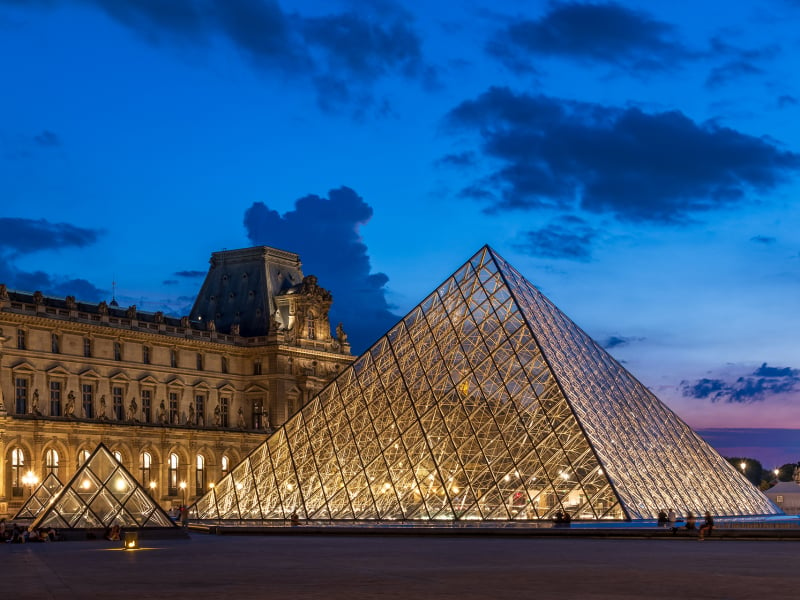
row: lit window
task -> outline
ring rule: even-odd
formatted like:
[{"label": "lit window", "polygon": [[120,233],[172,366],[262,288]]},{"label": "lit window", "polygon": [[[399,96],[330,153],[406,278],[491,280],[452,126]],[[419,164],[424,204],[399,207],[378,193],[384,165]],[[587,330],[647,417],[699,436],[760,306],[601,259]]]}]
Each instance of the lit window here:
[{"label": "lit window", "polygon": [[228,474],[229,468],[229,460],[227,456],[223,456],[221,460],[221,473],[223,477]]},{"label": "lit window", "polygon": [[168,486],[168,495],[174,496],[178,494],[178,477],[179,459],[177,454],[171,453],[169,457]]},{"label": "lit window", "polygon": [[45,462],[46,472],[58,476],[59,458],[58,452],[54,449],[51,448],[46,451],[45,458]]},{"label": "lit window", "polygon": [[22,496],[23,490],[23,484],[22,480],[23,476],[23,471],[25,464],[25,458],[23,450],[19,448],[14,448],[11,453],[12,479],[12,496]]},{"label": "lit window", "polygon": [[196,479],[195,483],[196,485],[196,495],[200,495],[204,494],[205,490],[205,458],[201,455],[196,455]]},{"label": "lit window", "polygon": [[152,457],[149,452],[143,452],[140,456],[140,479],[143,485],[147,485],[151,480],[151,475]]},{"label": "lit window", "polygon": [[84,450],[79,451],[78,456],[78,465],[80,466],[84,464],[88,459],[90,455],[89,451],[84,449]]}]

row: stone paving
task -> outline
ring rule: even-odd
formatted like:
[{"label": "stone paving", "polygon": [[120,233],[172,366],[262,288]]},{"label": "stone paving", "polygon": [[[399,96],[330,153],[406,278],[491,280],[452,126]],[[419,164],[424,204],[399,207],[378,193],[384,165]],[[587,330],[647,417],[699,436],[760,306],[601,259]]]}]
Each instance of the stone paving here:
[{"label": "stone paving", "polygon": [[415,537],[379,536],[287,535],[256,536],[218,536],[193,533],[185,540],[142,540],[143,550],[125,551],[119,542],[85,541],[0,546],[0,597],[13,599],[152,598],[184,599],[227,598],[234,600],[257,598],[352,600],[361,598],[406,599],[435,598],[469,599],[584,598],[737,598],[796,597],[800,588],[800,541],[772,541],[669,539],[617,539],[423,536]]}]

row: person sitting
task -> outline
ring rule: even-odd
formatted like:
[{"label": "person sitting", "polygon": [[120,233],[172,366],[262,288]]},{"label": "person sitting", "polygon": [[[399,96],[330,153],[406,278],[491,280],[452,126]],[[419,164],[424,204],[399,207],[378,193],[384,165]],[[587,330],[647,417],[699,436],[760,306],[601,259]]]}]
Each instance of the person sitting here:
[{"label": "person sitting", "polygon": [[703,525],[699,528],[699,540],[703,541],[706,535],[710,536],[713,530],[714,522],[713,518],[709,511],[706,511],[705,513]]},{"label": "person sitting", "polygon": [[291,526],[299,526],[300,524],[299,517],[295,510],[290,516],[290,522]]},{"label": "person sitting", "polygon": [[667,523],[667,515],[665,511],[662,510],[658,512],[657,519],[657,525],[658,527],[662,527],[666,525]]},{"label": "person sitting", "polygon": [[694,514],[689,510],[687,510],[686,515],[685,529],[688,531],[694,531],[696,528],[696,522]]},{"label": "person sitting", "polygon": [[563,526],[566,527],[570,527],[572,518],[570,514],[566,511],[565,510],[563,517]]},{"label": "person sitting", "polygon": [[560,510],[558,510],[555,515],[554,520],[555,527],[561,527],[564,523],[564,513]]},{"label": "person sitting", "polygon": [[116,524],[110,528],[105,536],[107,540],[112,541],[120,541],[120,526]]}]

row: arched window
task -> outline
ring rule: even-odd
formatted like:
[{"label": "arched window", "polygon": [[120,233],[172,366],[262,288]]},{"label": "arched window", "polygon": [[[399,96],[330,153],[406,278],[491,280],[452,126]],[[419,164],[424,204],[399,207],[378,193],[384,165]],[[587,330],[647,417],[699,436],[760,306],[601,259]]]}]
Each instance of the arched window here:
[{"label": "arched window", "polygon": [[59,456],[57,450],[51,448],[46,451],[45,458],[45,466],[47,474],[53,474],[58,477],[59,460]]},{"label": "arched window", "polygon": [[12,486],[12,496],[22,496],[23,492],[23,472],[25,464],[25,456],[23,450],[19,448],[13,448],[11,454],[11,464]]},{"label": "arched window", "polygon": [[204,456],[198,454],[196,457],[196,489],[195,494],[199,496],[203,495],[205,491],[205,460]]},{"label": "arched window", "polygon": [[227,456],[223,456],[221,460],[221,473],[222,477],[226,476],[228,474],[229,470],[229,460]]},{"label": "arched window", "polygon": [[173,453],[169,454],[168,473],[168,495],[174,496],[178,494],[178,477],[179,459],[177,454]]},{"label": "arched window", "polygon": [[140,456],[140,480],[142,485],[149,486],[151,479],[151,473],[152,457],[149,452],[142,452]]},{"label": "arched window", "polygon": [[79,451],[78,456],[78,466],[82,466],[88,459],[90,455],[89,451],[84,449],[84,450]]}]

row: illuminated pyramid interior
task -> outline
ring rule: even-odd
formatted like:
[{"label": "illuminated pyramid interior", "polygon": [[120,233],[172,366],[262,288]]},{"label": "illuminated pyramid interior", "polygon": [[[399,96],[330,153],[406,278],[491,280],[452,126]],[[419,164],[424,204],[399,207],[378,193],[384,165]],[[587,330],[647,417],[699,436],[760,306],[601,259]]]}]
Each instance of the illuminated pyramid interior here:
[{"label": "illuminated pyramid interior", "polygon": [[104,445],[100,444],[47,508],[36,517],[30,528],[49,527],[64,529],[82,529],[101,528],[116,525],[133,528],[177,527],[145,490]]},{"label": "illuminated pyramid interior", "polygon": [[198,501],[193,510],[198,519],[286,519],[295,511],[299,517],[317,520],[457,520],[520,521],[550,519],[560,510],[577,519],[649,520],[667,508],[725,515],[779,515],[781,511],[491,248],[485,246]]},{"label": "illuminated pyramid interior", "polygon": [[45,478],[20,509],[14,517],[14,520],[23,519],[33,519],[45,508],[49,505],[51,501],[63,487],[63,485],[56,475],[51,472]]}]

